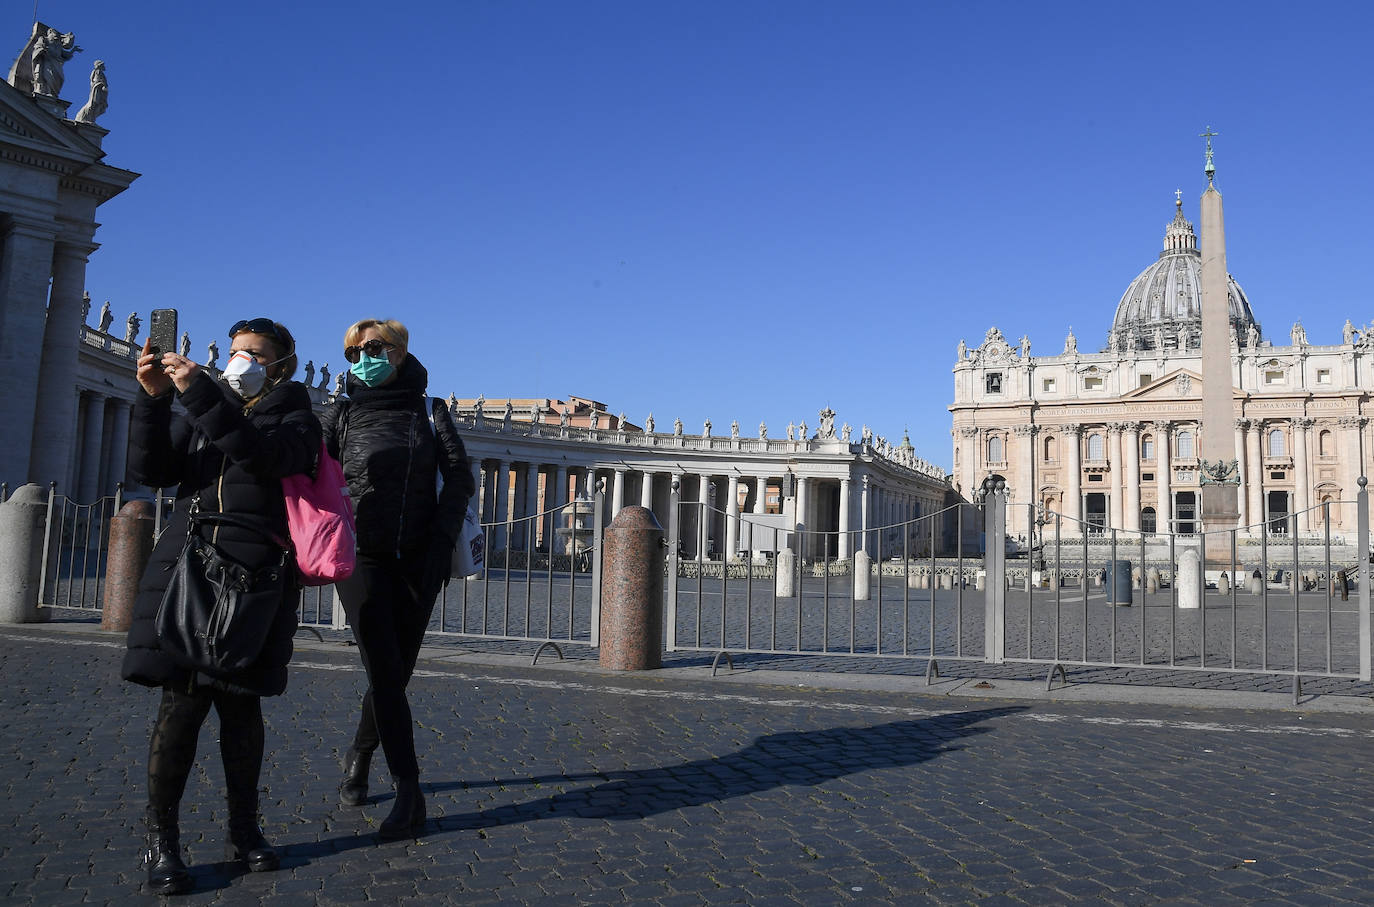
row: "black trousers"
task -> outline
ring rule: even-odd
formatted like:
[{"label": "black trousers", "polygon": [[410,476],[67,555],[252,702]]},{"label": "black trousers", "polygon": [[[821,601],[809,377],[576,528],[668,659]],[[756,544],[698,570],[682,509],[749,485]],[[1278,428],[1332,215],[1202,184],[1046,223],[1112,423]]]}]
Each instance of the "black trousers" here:
[{"label": "black trousers", "polygon": [[437,591],[422,588],[426,558],[423,549],[398,556],[358,554],[353,576],[336,584],[336,590],[348,617],[369,680],[352,748],[362,752],[374,752],[380,742],[392,777],[399,779],[417,779],[419,770],[414,744],[413,721],[406,693],[433,609]]},{"label": "black trousers", "polygon": [[260,696],[231,693],[199,685],[187,692],[164,687],[149,745],[148,770],[149,805],[163,815],[175,815],[195,760],[200,729],[213,705],[220,719],[220,744],[231,820],[257,821],[258,785],[264,753],[264,732]]}]

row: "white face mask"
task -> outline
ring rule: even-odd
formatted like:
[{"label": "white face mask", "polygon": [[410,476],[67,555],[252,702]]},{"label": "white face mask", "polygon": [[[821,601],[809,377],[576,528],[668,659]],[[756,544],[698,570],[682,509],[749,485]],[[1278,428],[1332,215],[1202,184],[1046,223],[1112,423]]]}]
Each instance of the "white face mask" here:
[{"label": "white face mask", "polygon": [[222,373],[223,380],[232,391],[245,400],[249,400],[257,396],[262,390],[267,380],[266,368],[245,351],[237,351],[232,354]]}]

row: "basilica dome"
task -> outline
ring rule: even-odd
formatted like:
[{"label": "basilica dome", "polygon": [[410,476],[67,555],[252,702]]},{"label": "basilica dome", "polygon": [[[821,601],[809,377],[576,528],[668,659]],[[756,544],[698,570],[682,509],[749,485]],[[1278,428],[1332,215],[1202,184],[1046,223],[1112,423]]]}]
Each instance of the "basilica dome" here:
[{"label": "basilica dome", "polygon": [[[1157,260],[1138,275],[1127,288],[1118,305],[1108,339],[1108,349],[1118,350],[1172,348],[1199,348],[1201,341],[1202,311],[1200,257],[1192,224],[1184,218],[1179,199],[1174,219],[1166,228],[1164,247]],[[1229,321],[1241,346],[1258,342],[1259,329],[1245,293],[1233,277],[1228,274]]]}]

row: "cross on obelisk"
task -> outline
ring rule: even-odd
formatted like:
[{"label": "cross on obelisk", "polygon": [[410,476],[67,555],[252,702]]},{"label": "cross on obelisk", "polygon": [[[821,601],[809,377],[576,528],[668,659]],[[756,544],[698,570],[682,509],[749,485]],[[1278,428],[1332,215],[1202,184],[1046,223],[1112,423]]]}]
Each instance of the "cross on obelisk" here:
[{"label": "cross on obelisk", "polygon": [[1200,211],[1201,215],[1202,403],[1202,503],[1203,529],[1207,533],[1205,555],[1209,561],[1229,559],[1229,530],[1236,528],[1239,516],[1238,499],[1239,479],[1234,427],[1236,418],[1233,399],[1231,350],[1229,340],[1230,317],[1228,275],[1226,259],[1222,197],[1213,184],[1215,170],[1212,159],[1211,137],[1216,135],[1209,126],[1203,135],[1207,140],[1206,173],[1209,183],[1201,198]]}]

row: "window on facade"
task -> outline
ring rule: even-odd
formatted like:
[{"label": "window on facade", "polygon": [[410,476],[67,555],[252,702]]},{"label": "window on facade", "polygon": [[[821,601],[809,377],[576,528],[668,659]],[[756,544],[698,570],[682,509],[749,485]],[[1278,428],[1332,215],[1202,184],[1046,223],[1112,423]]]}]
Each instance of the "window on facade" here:
[{"label": "window on facade", "polygon": [[1177,438],[1177,457],[1186,459],[1195,457],[1194,442],[1194,437],[1191,431],[1180,431]]},{"label": "window on facade", "polygon": [[1155,534],[1157,522],[1156,512],[1153,507],[1146,507],[1142,509],[1140,516],[1140,522],[1141,530],[1144,534],[1151,535]]},{"label": "window on facade", "polygon": [[989,462],[1003,462],[1004,458],[1004,446],[1002,437],[993,436],[988,442],[988,458]]},{"label": "window on facade", "polygon": [[1103,378],[1100,376],[1085,376],[1084,381],[1084,390],[1095,390],[1103,388]]},{"label": "window on facade", "polygon": [[1280,370],[1266,370],[1264,373],[1264,384],[1269,385],[1282,384],[1284,381],[1284,373]]},{"label": "window on facade", "polygon": [[1044,459],[1048,462],[1055,462],[1057,459],[1057,444],[1056,439],[1052,436],[1048,436],[1044,442]]},{"label": "window on facade", "polygon": [[985,379],[985,384],[986,392],[990,394],[1000,394],[1002,391],[1002,374],[997,372],[991,372],[986,374]]},{"label": "window on facade", "polygon": [[1333,441],[1331,432],[1327,429],[1320,432],[1318,440],[1318,451],[1320,456],[1333,456]]},{"label": "window on facade", "polygon": [[1057,382],[1055,378],[1044,378],[1042,384],[1043,392],[1052,393],[1056,391]]},{"label": "window on facade", "polygon": [[1141,458],[1147,460],[1153,460],[1155,456],[1154,441],[1152,435],[1146,435],[1142,437],[1141,446]]},{"label": "window on facade", "polygon": [[1153,382],[1153,377],[1151,374],[1143,373],[1139,377],[1139,386],[1143,387]]},{"label": "window on facade", "polygon": [[1104,448],[1104,440],[1102,435],[1094,433],[1088,437],[1088,459],[1092,461],[1100,461],[1105,459]]},{"label": "window on facade", "polygon": [[1331,385],[1331,374],[1329,368],[1321,368],[1317,370],[1316,380],[1318,384],[1327,385]]},{"label": "window on facade", "polygon": [[1282,430],[1274,429],[1269,432],[1268,437],[1268,455],[1272,457],[1279,457],[1284,456],[1285,448],[1285,439]]}]

